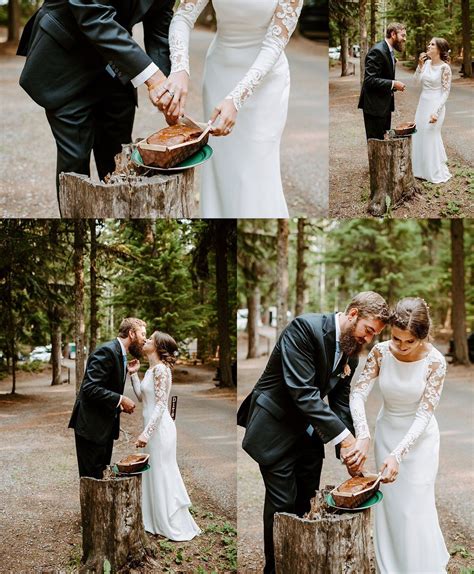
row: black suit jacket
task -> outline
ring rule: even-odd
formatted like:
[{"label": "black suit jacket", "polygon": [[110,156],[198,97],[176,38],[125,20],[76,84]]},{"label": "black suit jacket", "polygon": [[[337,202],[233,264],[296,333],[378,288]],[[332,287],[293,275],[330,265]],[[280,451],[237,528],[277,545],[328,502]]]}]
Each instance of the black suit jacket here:
[{"label": "black suit jacket", "polygon": [[[293,320],[282,333],[271,355],[264,372],[251,393],[243,402],[238,413],[238,424],[247,427],[242,446],[249,455],[262,465],[272,464],[284,456],[307,430],[309,424],[314,428],[313,439],[326,444],[347,428],[353,432],[353,428],[349,405],[350,382],[359,359],[350,359],[351,375],[344,378],[340,376],[348,357],[343,355],[333,376],[332,371],[335,353],[335,315],[305,314]],[[327,396],[329,404],[322,400]]]},{"label": "black suit jacket", "polygon": [[74,428],[77,434],[97,444],[105,445],[112,436],[115,440],[119,437],[120,423],[120,409],[118,405],[120,397],[123,393],[125,375],[121,347],[119,341],[115,340],[102,345],[91,354],[88,359],[84,376],[73,410],[69,424],[69,428]]},{"label": "black suit jacket", "polygon": [[[168,31],[173,12],[174,0],[46,0],[41,8],[26,24],[17,53],[28,57],[20,78],[20,84],[37,103],[46,109],[55,109],[72,100],[93,84],[108,65],[124,85],[142,71],[153,61],[166,74],[170,73]],[[143,20],[146,52],[141,49],[131,36],[132,26]]]},{"label": "black suit jacket", "polygon": [[392,89],[392,82],[395,78],[395,68],[387,42],[383,40],[372,47],[367,54],[365,61],[365,69],[364,80],[361,91],[358,107],[364,110],[367,114],[379,117],[383,117],[389,115],[394,109],[394,95]]}]

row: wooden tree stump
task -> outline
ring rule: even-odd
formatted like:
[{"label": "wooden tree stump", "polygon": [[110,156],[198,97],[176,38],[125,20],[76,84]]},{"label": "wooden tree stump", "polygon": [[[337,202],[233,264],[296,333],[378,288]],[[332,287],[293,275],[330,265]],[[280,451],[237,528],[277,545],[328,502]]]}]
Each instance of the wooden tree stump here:
[{"label": "wooden tree stump", "polygon": [[194,168],[188,169],[181,172],[175,172],[171,175],[154,172],[154,175],[145,175],[147,170],[133,165],[130,161],[132,145],[123,146],[123,151],[115,157],[116,169],[106,182],[93,181],[90,177],[74,173],[61,173],[59,177],[59,197],[61,216],[67,218],[189,218],[196,216],[196,201],[194,191]]},{"label": "wooden tree stump", "polygon": [[411,159],[411,137],[382,139],[368,139],[368,150],[370,181],[370,192],[369,213],[375,216],[381,216],[385,214],[389,205],[393,207],[412,197],[420,190],[413,175]]},{"label": "wooden tree stump", "polygon": [[146,555],[146,536],[143,524],[141,508],[141,474],[128,477],[102,480],[86,477],[80,478],[80,495],[83,543],[83,551],[81,573],[103,573],[105,560],[109,562],[112,573],[134,560],[140,560]]},{"label": "wooden tree stump", "polygon": [[328,486],[322,491],[317,491],[311,502],[311,510],[303,518],[287,513],[276,513],[274,524],[274,535],[276,574],[296,573],[301,574],[371,574],[370,509],[356,512],[340,512],[327,506],[323,496],[333,488]]}]

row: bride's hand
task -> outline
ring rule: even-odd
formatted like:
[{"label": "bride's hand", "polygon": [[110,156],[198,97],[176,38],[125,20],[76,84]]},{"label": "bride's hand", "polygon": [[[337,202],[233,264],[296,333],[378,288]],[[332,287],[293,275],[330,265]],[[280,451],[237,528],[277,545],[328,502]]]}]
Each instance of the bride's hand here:
[{"label": "bride's hand", "polygon": [[146,437],[142,433],[138,438],[136,442],[135,443],[136,448],[140,448],[145,447],[148,441]]},{"label": "bride's hand", "polygon": [[140,368],[140,363],[138,359],[133,359],[127,363],[127,370],[130,375],[131,375],[138,372]]},{"label": "bride's hand", "polygon": [[437,115],[433,114],[430,117],[429,123],[432,124],[432,123],[436,123],[438,119]]},{"label": "bride's hand", "polygon": [[225,136],[230,134],[237,118],[237,111],[232,100],[233,99],[225,99],[215,108],[209,121],[212,129],[211,133],[215,136]]},{"label": "bride's hand", "polygon": [[420,68],[423,68],[423,66],[426,60],[427,56],[425,52],[421,52],[419,56],[418,64]]},{"label": "bride's hand", "polygon": [[166,118],[169,123],[176,123],[179,118],[185,113],[185,107],[187,98],[189,82],[189,74],[183,70],[182,71],[170,74],[164,85],[165,87],[173,96],[165,111]]},{"label": "bride's hand", "polygon": [[346,464],[352,468],[359,470],[364,466],[370,446],[370,438],[366,437],[368,438],[357,439],[354,446],[347,452],[345,459]]},{"label": "bride's hand", "polygon": [[382,477],[381,481],[385,483],[395,482],[399,472],[399,464],[396,459],[394,455],[389,455],[384,461],[380,470]]}]

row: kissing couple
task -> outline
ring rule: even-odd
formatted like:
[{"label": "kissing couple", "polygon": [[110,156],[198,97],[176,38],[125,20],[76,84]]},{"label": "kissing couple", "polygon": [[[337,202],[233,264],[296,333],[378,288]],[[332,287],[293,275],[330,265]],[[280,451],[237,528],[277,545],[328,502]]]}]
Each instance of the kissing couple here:
[{"label": "kissing couple", "polygon": [[[384,400],[375,425],[375,457],[377,469],[382,475],[383,500],[375,509],[375,528],[374,537],[377,572],[381,574],[394,573],[444,572],[449,557],[439,525],[435,502],[434,488],[439,456],[439,429],[433,413],[440,399],[446,368],[445,358],[429,341],[431,322],[427,303],[417,296],[401,299],[391,311],[383,297],[373,291],[356,294],[343,312],[324,314],[309,313],[296,317],[282,332],[259,380],[238,411],[238,424],[246,427],[242,448],[259,464],[265,487],[264,524],[265,573],[275,573],[273,522],[275,512],[294,513],[302,517],[310,508],[310,501],[319,485],[326,444],[333,446],[352,477],[363,471],[372,439],[365,413],[365,403],[377,379]],[[362,372],[351,386],[363,346],[371,342],[388,325],[391,329],[391,338],[374,346],[370,352]]]},{"label": "kissing couple", "polygon": [[[100,346],[89,355],[84,376],[73,410],[69,425],[75,432],[76,450],[80,476],[102,479],[104,471],[111,461],[114,440],[119,439],[121,411],[131,415],[135,409],[135,403],[123,394],[128,372],[131,376],[132,386],[138,400],[143,402],[144,429],[137,439],[135,445],[150,454],[150,469],[143,474],[142,489],[142,514],[146,531],[177,541],[192,540],[200,531],[189,511],[190,501],[176,461],[176,426],[168,410],[168,403],[172,382],[172,370],[178,355],[178,348],[175,340],[168,334],[156,330],[147,340],[145,322],[136,318],[125,318],[120,325],[117,338]],[[149,367],[142,381],[138,377],[141,355],[146,355]],[[127,362],[127,354],[135,358]]]}]

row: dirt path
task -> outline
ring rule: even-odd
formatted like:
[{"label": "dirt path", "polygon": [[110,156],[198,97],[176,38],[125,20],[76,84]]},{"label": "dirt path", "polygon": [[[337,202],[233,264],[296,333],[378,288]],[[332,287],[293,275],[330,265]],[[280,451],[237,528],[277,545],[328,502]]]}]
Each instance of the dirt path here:
[{"label": "dirt path", "polygon": [[[42,375],[20,373],[16,396],[9,395],[11,383],[7,380],[0,381],[0,466],[0,572],[21,573],[74,572],[80,558],[81,541],[78,479],[73,434],[67,426],[75,395],[74,384],[50,387],[50,374],[47,369]],[[199,524],[205,533],[190,543],[174,544],[159,542],[159,566],[154,572],[163,572],[163,565],[169,562],[170,572],[195,572],[200,568],[217,568],[221,572],[232,572],[235,561],[235,480],[235,427],[234,422],[235,394],[216,389],[212,380],[214,369],[182,368],[178,366],[173,391],[178,397],[177,429],[178,433],[178,461]],[[133,441],[142,429],[141,409],[132,416],[123,416],[121,422],[124,432],[115,444],[112,460],[135,451]],[[217,447],[202,445],[210,434],[215,434]],[[207,467],[207,483],[201,479],[203,465]],[[194,434],[187,428],[191,423],[194,427]],[[132,396],[128,384],[126,394]]]},{"label": "dirt path", "polygon": [[[450,560],[448,573],[460,574],[462,567],[474,569],[474,530],[473,525],[474,499],[470,485],[474,480],[474,469],[472,460],[474,428],[473,397],[472,381],[474,376],[474,366],[468,367],[449,367],[442,399],[436,413],[441,432],[440,468],[436,485],[437,505],[441,526],[449,552],[458,551]],[[264,489],[258,466],[240,447],[238,453],[238,554],[239,574],[261,571],[264,563],[263,552],[263,511]],[[238,400],[239,404],[253,387],[266,364],[267,356],[251,360],[239,359],[239,377]],[[338,484],[346,478],[347,473],[335,457],[333,449],[327,448],[321,484]],[[380,394],[375,387],[367,402],[367,419],[373,424],[380,406]],[[239,428],[239,442],[243,437],[243,429]],[[373,468],[375,464],[372,456],[368,464]],[[462,552],[467,552],[467,558],[462,557]]]},{"label": "dirt path", "polygon": [[[330,72],[330,203],[329,212],[331,217],[339,218],[368,217],[367,205],[370,192],[366,140],[362,112],[356,108],[360,91],[358,68],[360,61],[354,60],[357,75],[340,78],[340,66],[333,67]],[[445,123],[443,127],[443,137],[453,178],[448,183],[436,185],[423,182],[423,194],[392,211],[394,217],[420,218],[425,217],[449,217],[474,216],[474,201],[472,196],[474,171],[473,117],[470,110],[474,84],[472,80],[458,78],[455,73],[448,104]],[[419,96],[419,89],[414,84],[411,72],[398,65],[397,77],[407,84],[407,91],[395,95],[396,111],[393,116],[393,124],[413,119]]]}]

